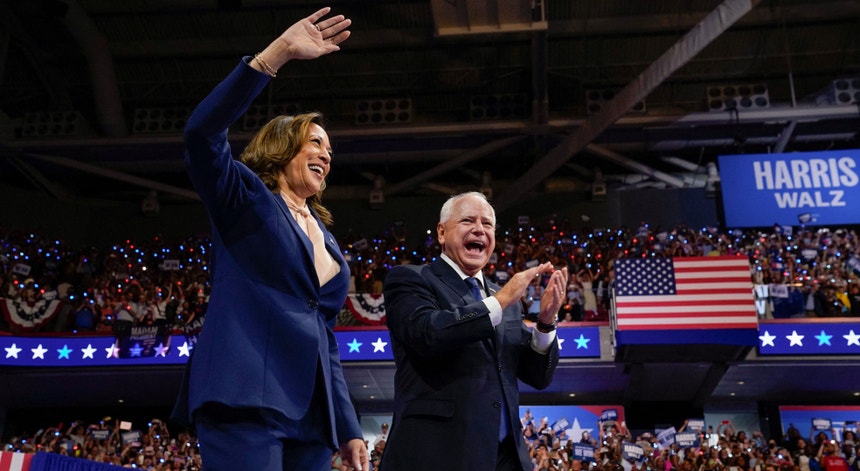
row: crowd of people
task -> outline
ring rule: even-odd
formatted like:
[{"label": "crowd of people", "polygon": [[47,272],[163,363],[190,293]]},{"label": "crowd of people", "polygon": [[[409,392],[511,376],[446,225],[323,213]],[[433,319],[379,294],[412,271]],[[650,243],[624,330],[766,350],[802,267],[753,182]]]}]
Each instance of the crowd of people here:
[{"label": "crowd of people", "polygon": [[105,417],[97,422],[73,421],[67,426],[63,424],[46,426],[34,432],[11,437],[4,443],[2,451],[26,453],[46,452],[129,468],[134,468],[149,471],[169,471],[173,470],[200,471],[202,466],[198,443],[195,436],[186,432],[172,434],[166,421],[155,418],[142,427],[108,417]]},{"label": "crowd of people", "polygon": [[[729,255],[749,257],[753,284],[783,287],[768,296],[767,317],[860,317],[860,250],[856,228],[810,228],[793,233],[778,227],[771,230],[720,231],[713,228],[693,228],[682,226],[666,229],[648,227],[609,229],[575,228],[567,221],[550,220],[540,223],[526,224],[499,230],[496,253],[483,274],[502,286],[510,275],[536,262],[569,267],[568,301],[559,314],[560,321],[607,320],[610,307],[609,289],[613,281],[612,261],[618,258]],[[36,232],[0,228],[0,297],[32,304],[42,299],[58,298],[66,301],[57,316],[34,330],[62,332],[111,332],[115,320],[126,320],[142,326],[166,322],[179,329],[205,314],[209,292],[209,259],[210,241],[207,235],[196,235],[174,243],[157,237],[141,241],[126,240],[109,247],[71,247],[60,239]],[[435,259],[442,249],[430,233],[410,242],[402,225],[396,225],[373,237],[354,235],[339,241],[351,271],[350,292],[381,294],[382,283],[389,268],[406,263],[420,264]],[[539,298],[540,282],[534,283],[524,299],[528,312],[530,300]],[[0,317],[0,330],[18,332],[24,330]]]},{"label": "crowd of people", "polygon": [[[633,436],[622,423],[604,424],[598,423],[596,437],[584,432],[581,438],[565,437],[563,431],[554,431],[546,420],[539,421],[523,417],[524,430],[535,471],[817,471],[860,471],[860,462],[857,458],[860,447],[855,431],[824,431],[811,429],[809,437],[804,437],[794,425],[790,424],[784,436],[767,438],[758,430],[749,434],[741,430],[736,431],[727,420],[716,428],[709,426],[704,430],[696,430],[697,443],[686,447],[675,443],[663,443],[657,434],[648,432]],[[577,443],[589,445],[594,451],[593,458],[585,458],[575,453]],[[643,451],[641,457],[634,458],[624,451],[625,445],[634,445]],[[677,430],[685,431],[686,423]]]},{"label": "crowd of people", "polygon": [[[523,418],[523,432],[535,471],[860,471],[860,444],[854,431],[824,431],[811,429],[807,437],[791,423],[784,436],[767,438],[761,431],[735,430],[730,422],[697,430],[698,444],[691,446],[661,443],[657,433],[645,432],[633,436],[623,423],[597,423],[595,435],[584,431],[581,437],[567,437],[565,430],[555,430],[546,418],[537,419],[528,415]],[[125,430],[121,421],[105,417],[96,423],[72,422],[68,425],[49,425],[33,433],[9,438],[3,445],[3,451],[28,453],[47,452],[149,471],[185,470],[190,471],[203,469],[195,435],[184,432],[172,434],[165,420],[153,419],[140,430]],[[381,471],[380,458],[384,451],[387,436],[378,436],[367,443],[371,458],[372,470]],[[625,458],[624,443],[640,446],[643,452],[641,459]],[[588,445],[594,452],[592,459],[576,455],[574,447],[580,444]],[[332,471],[346,471],[336,452],[332,460]],[[685,431],[686,423],[678,427],[678,432]]]},{"label": "crowd of people", "polygon": [[35,306],[46,301],[62,300],[62,307],[46,322],[33,321],[34,326],[17,324],[7,319],[0,319],[0,329],[17,333],[37,331],[44,332],[94,332],[110,334],[118,322],[144,326],[166,323],[179,330],[205,314],[209,293],[208,252],[210,245],[208,237],[191,237],[173,244],[166,243],[157,237],[140,243],[126,240],[109,247],[95,247],[73,248],[61,240],[33,232],[0,229],[0,265],[3,271],[0,281],[0,296],[21,305]]}]

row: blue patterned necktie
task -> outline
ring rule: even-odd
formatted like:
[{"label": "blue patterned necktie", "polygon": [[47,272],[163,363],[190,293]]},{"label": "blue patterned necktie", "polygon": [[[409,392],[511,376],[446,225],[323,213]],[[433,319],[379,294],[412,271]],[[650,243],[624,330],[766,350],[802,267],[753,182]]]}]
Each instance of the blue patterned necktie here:
[{"label": "blue patterned necktie", "polygon": [[467,277],[465,280],[470,287],[471,293],[476,300],[481,300],[484,298],[480,285],[478,281],[475,277]]}]

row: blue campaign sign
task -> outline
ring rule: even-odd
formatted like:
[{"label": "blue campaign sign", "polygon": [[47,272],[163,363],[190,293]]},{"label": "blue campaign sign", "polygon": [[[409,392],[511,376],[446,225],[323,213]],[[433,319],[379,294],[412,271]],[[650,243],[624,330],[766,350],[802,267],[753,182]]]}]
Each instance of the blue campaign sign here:
[{"label": "blue campaign sign", "polygon": [[602,411],[600,419],[602,421],[616,421],[618,416],[617,410],[615,409],[609,409]]},{"label": "blue campaign sign", "polygon": [[584,443],[574,443],[573,446],[572,457],[581,461],[585,461],[590,462],[594,460],[594,453],[595,449],[592,445]]},{"label": "blue campaign sign", "polygon": [[698,433],[694,432],[680,432],[675,434],[675,442],[681,447],[699,447],[699,437]]},{"label": "blue campaign sign", "polygon": [[754,227],[803,224],[821,226],[840,224],[855,224],[860,222],[860,150],[849,150],[775,154],[728,155],[719,156],[719,170],[726,225],[732,227]]},{"label": "blue campaign sign", "polygon": [[640,461],[644,456],[644,448],[634,443],[626,442],[622,442],[622,459],[627,460]]},{"label": "blue campaign sign", "polygon": [[814,430],[818,431],[825,430],[829,431],[832,427],[830,419],[822,418],[812,418],[812,426]]}]

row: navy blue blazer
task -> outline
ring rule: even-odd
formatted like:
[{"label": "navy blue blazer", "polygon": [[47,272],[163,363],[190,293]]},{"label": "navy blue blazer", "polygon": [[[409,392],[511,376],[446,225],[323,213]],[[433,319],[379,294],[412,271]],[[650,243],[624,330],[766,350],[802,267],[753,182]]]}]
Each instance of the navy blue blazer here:
[{"label": "navy blue blazer", "polygon": [[[396,364],[394,417],[382,460],[382,468],[397,470],[494,471],[497,455],[501,413],[507,414],[523,468],[531,470],[518,410],[519,400],[518,379],[541,390],[550,384],[558,361],[558,341],[553,342],[547,354],[538,354],[531,346],[532,334],[524,325],[518,304],[503,311],[503,321],[494,330],[485,303],[473,298],[467,285],[444,260],[439,259],[429,264],[420,266],[397,266],[387,274],[384,285],[387,323]],[[487,282],[488,296],[500,289],[498,285]],[[508,408],[502,411],[503,395]]]},{"label": "navy blue blazer", "polygon": [[313,262],[313,248],[309,239],[297,224],[280,195],[272,193],[255,173],[233,158],[227,138],[228,127],[240,118],[270,78],[248,66],[247,57],[199,105],[188,120],[185,131],[187,171],[210,216],[213,248],[210,269],[212,287],[205,322],[189,362],[187,401],[189,420],[200,406],[211,401],[235,407],[269,408],[289,419],[299,419],[304,416],[311,401],[318,369],[323,373],[326,388],[317,394],[325,394],[334,445],[363,436],[343,376],[338,347],[332,329],[348,293],[349,269],[334,238],[315,217],[324,235],[327,250],[340,265],[340,273],[320,289]]}]

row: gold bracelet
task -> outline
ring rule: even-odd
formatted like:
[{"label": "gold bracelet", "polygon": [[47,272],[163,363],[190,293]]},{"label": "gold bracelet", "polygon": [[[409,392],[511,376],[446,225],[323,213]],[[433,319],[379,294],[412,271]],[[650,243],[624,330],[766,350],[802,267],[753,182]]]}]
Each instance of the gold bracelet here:
[{"label": "gold bracelet", "polygon": [[260,53],[258,53],[254,55],[254,59],[261,65],[265,72],[273,78],[276,77],[276,73],[261,57]]}]

